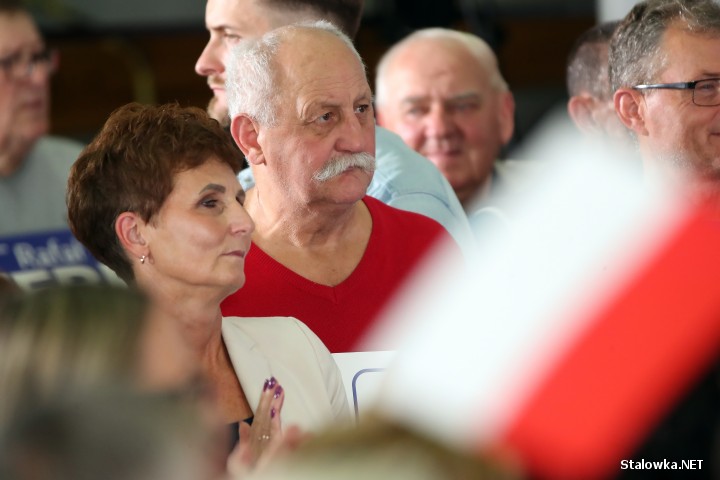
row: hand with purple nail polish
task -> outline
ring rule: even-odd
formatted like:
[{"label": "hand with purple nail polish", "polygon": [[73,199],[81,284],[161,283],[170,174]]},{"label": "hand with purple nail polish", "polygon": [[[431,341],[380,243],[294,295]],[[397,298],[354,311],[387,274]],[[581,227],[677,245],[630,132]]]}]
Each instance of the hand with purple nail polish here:
[{"label": "hand with purple nail polish", "polygon": [[241,421],[239,431],[240,441],[228,460],[228,472],[235,476],[240,477],[252,470],[267,464],[280,451],[296,447],[302,436],[300,430],[296,428],[289,429],[288,436],[283,431],[281,421],[281,412],[285,395],[284,390],[275,378],[271,377],[264,382],[262,391],[258,405],[254,412],[252,426]]}]

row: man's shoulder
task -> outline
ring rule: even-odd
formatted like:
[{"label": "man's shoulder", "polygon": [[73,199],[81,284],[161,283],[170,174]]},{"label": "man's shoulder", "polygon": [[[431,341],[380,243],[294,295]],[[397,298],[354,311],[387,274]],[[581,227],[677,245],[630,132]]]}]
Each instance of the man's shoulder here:
[{"label": "man's shoulder", "polygon": [[423,191],[431,191],[443,196],[447,195],[441,172],[427,159],[406,145],[399,136],[379,126],[376,129],[376,173],[373,180],[385,183],[391,182],[394,187],[400,189],[413,189]]},{"label": "man's shoulder", "polygon": [[523,175],[530,174],[542,167],[544,165],[540,160],[522,159],[499,159],[495,161],[494,166],[495,173],[501,176]]},{"label": "man's shoulder", "polygon": [[528,187],[535,178],[547,168],[547,162],[541,160],[531,159],[505,159],[496,161],[493,167],[493,177],[501,191],[506,190],[512,193],[518,194]]},{"label": "man's shoulder", "polygon": [[77,159],[84,146],[83,144],[75,140],[69,138],[56,136],[45,136],[38,141],[34,150],[43,154],[57,157]]},{"label": "man's shoulder", "polygon": [[444,229],[437,221],[425,215],[397,208],[387,204],[371,196],[367,195],[362,199],[368,208],[373,219],[373,223],[381,223],[394,230],[398,230],[407,231],[408,228],[435,231]]},{"label": "man's shoulder", "polygon": [[474,242],[468,221],[463,208],[449,183],[433,163],[407,146],[399,136],[379,126],[376,129],[376,171],[367,193],[372,196],[389,205],[400,209],[421,214],[434,220],[444,227],[464,250],[472,248]]},{"label": "man's shoulder", "polygon": [[407,146],[399,136],[381,127],[376,127],[376,171],[367,193],[389,205],[429,216],[448,228],[456,222],[465,220],[464,211],[451,186],[442,174],[432,162]]},{"label": "man's shoulder", "polygon": [[62,137],[52,136],[45,136],[38,140],[28,156],[27,161],[31,163],[58,171],[63,173],[67,173],[72,165],[77,159],[85,145],[74,140]]},{"label": "man's shoulder", "polygon": [[373,222],[371,238],[371,247],[369,244],[366,254],[377,255],[387,260],[388,265],[408,265],[413,264],[431,250],[440,245],[446,244],[452,258],[462,259],[462,254],[457,244],[452,238],[444,227],[436,221],[423,215],[398,209],[380,202],[369,196],[363,200],[370,210]]}]

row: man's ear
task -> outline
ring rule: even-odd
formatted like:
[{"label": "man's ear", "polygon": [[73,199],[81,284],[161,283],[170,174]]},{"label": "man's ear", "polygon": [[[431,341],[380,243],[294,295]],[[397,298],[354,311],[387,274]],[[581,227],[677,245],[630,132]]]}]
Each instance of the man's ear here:
[{"label": "man's ear", "polygon": [[115,222],[115,231],[120,243],[130,257],[140,258],[149,256],[149,248],[143,234],[146,223],[134,212],[123,212],[117,218]]},{"label": "man's ear", "polygon": [[615,109],[621,122],[629,129],[642,136],[648,135],[645,119],[645,107],[644,96],[639,92],[630,88],[620,88],[615,93],[613,98]]},{"label": "man's ear", "polygon": [[594,99],[591,95],[584,93],[572,96],[568,101],[567,107],[568,113],[573,122],[580,131],[584,134],[594,134],[598,132],[599,128],[593,114],[593,107]]},{"label": "man's ear", "polygon": [[499,117],[500,132],[503,145],[507,145],[510,141],[514,132],[515,106],[514,95],[509,91],[505,91],[500,94]]},{"label": "man's ear", "polygon": [[380,126],[385,127],[384,116],[380,109],[375,108],[374,110],[375,114],[375,120],[377,125]]},{"label": "man's ear", "polygon": [[245,115],[239,115],[232,118],[230,129],[232,137],[250,164],[259,164],[264,163],[262,148],[258,141],[259,131],[259,125],[249,117]]}]

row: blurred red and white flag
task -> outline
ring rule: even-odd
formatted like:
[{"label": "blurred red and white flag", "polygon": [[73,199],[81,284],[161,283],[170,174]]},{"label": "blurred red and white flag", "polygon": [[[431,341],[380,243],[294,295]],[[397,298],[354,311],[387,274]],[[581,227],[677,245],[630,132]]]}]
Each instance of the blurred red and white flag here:
[{"label": "blurred red and white flag", "polygon": [[442,273],[442,255],[437,258],[366,342],[367,349],[399,345],[394,364],[387,370],[377,407],[397,419],[443,440],[482,451],[498,448],[512,450],[534,477],[561,479],[602,478],[619,474],[620,460],[629,457],[653,427],[720,352],[720,224],[714,210],[700,203],[686,201],[686,193],[673,188],[643,185],[626,159],[605,158],[608,154],[599,149],[588,152],[581,144],[558,140],[546,131],[544,141],[528,152],[536,158],[557,157],[534,179],[522,198],[505,198],[504,210],[512,223],[509,231],[484,231],[482,247],[465,272]]}]

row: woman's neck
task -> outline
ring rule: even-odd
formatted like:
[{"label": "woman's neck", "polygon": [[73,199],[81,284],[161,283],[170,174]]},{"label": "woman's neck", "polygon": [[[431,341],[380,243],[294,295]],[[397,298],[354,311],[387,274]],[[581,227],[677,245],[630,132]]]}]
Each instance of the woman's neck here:
[{"label": "woman's neck", "polygon": [[222,314],[220,308],[220,302],[225,296],[222,292],[204,291],[201,287],[179,288],[173,290],[168,283],[138,279],[138,285],[148,291],[156,306],[158,313],[178,328],[181,338],[190,350],[200,371],[212,389],[215,405],[222,418],[229,423],[242,420],[253,414],[248,404],[241,384],[238,379],[222,337]]},{"label": "woman's neck", "polygon": [[138,279],[139,286],[149,293],[159,313],[177,326],[182,338],[198,359],[204,358],[212,351],[217,351],[221,342],[221,336],[222,316],[220,308],[220,302],[222,298],[209,292],[203,292],[203,288],[197,287],[184,288],[180,290],[169,288],[167,282],[161,282],[150,279],[145,281]]}]

